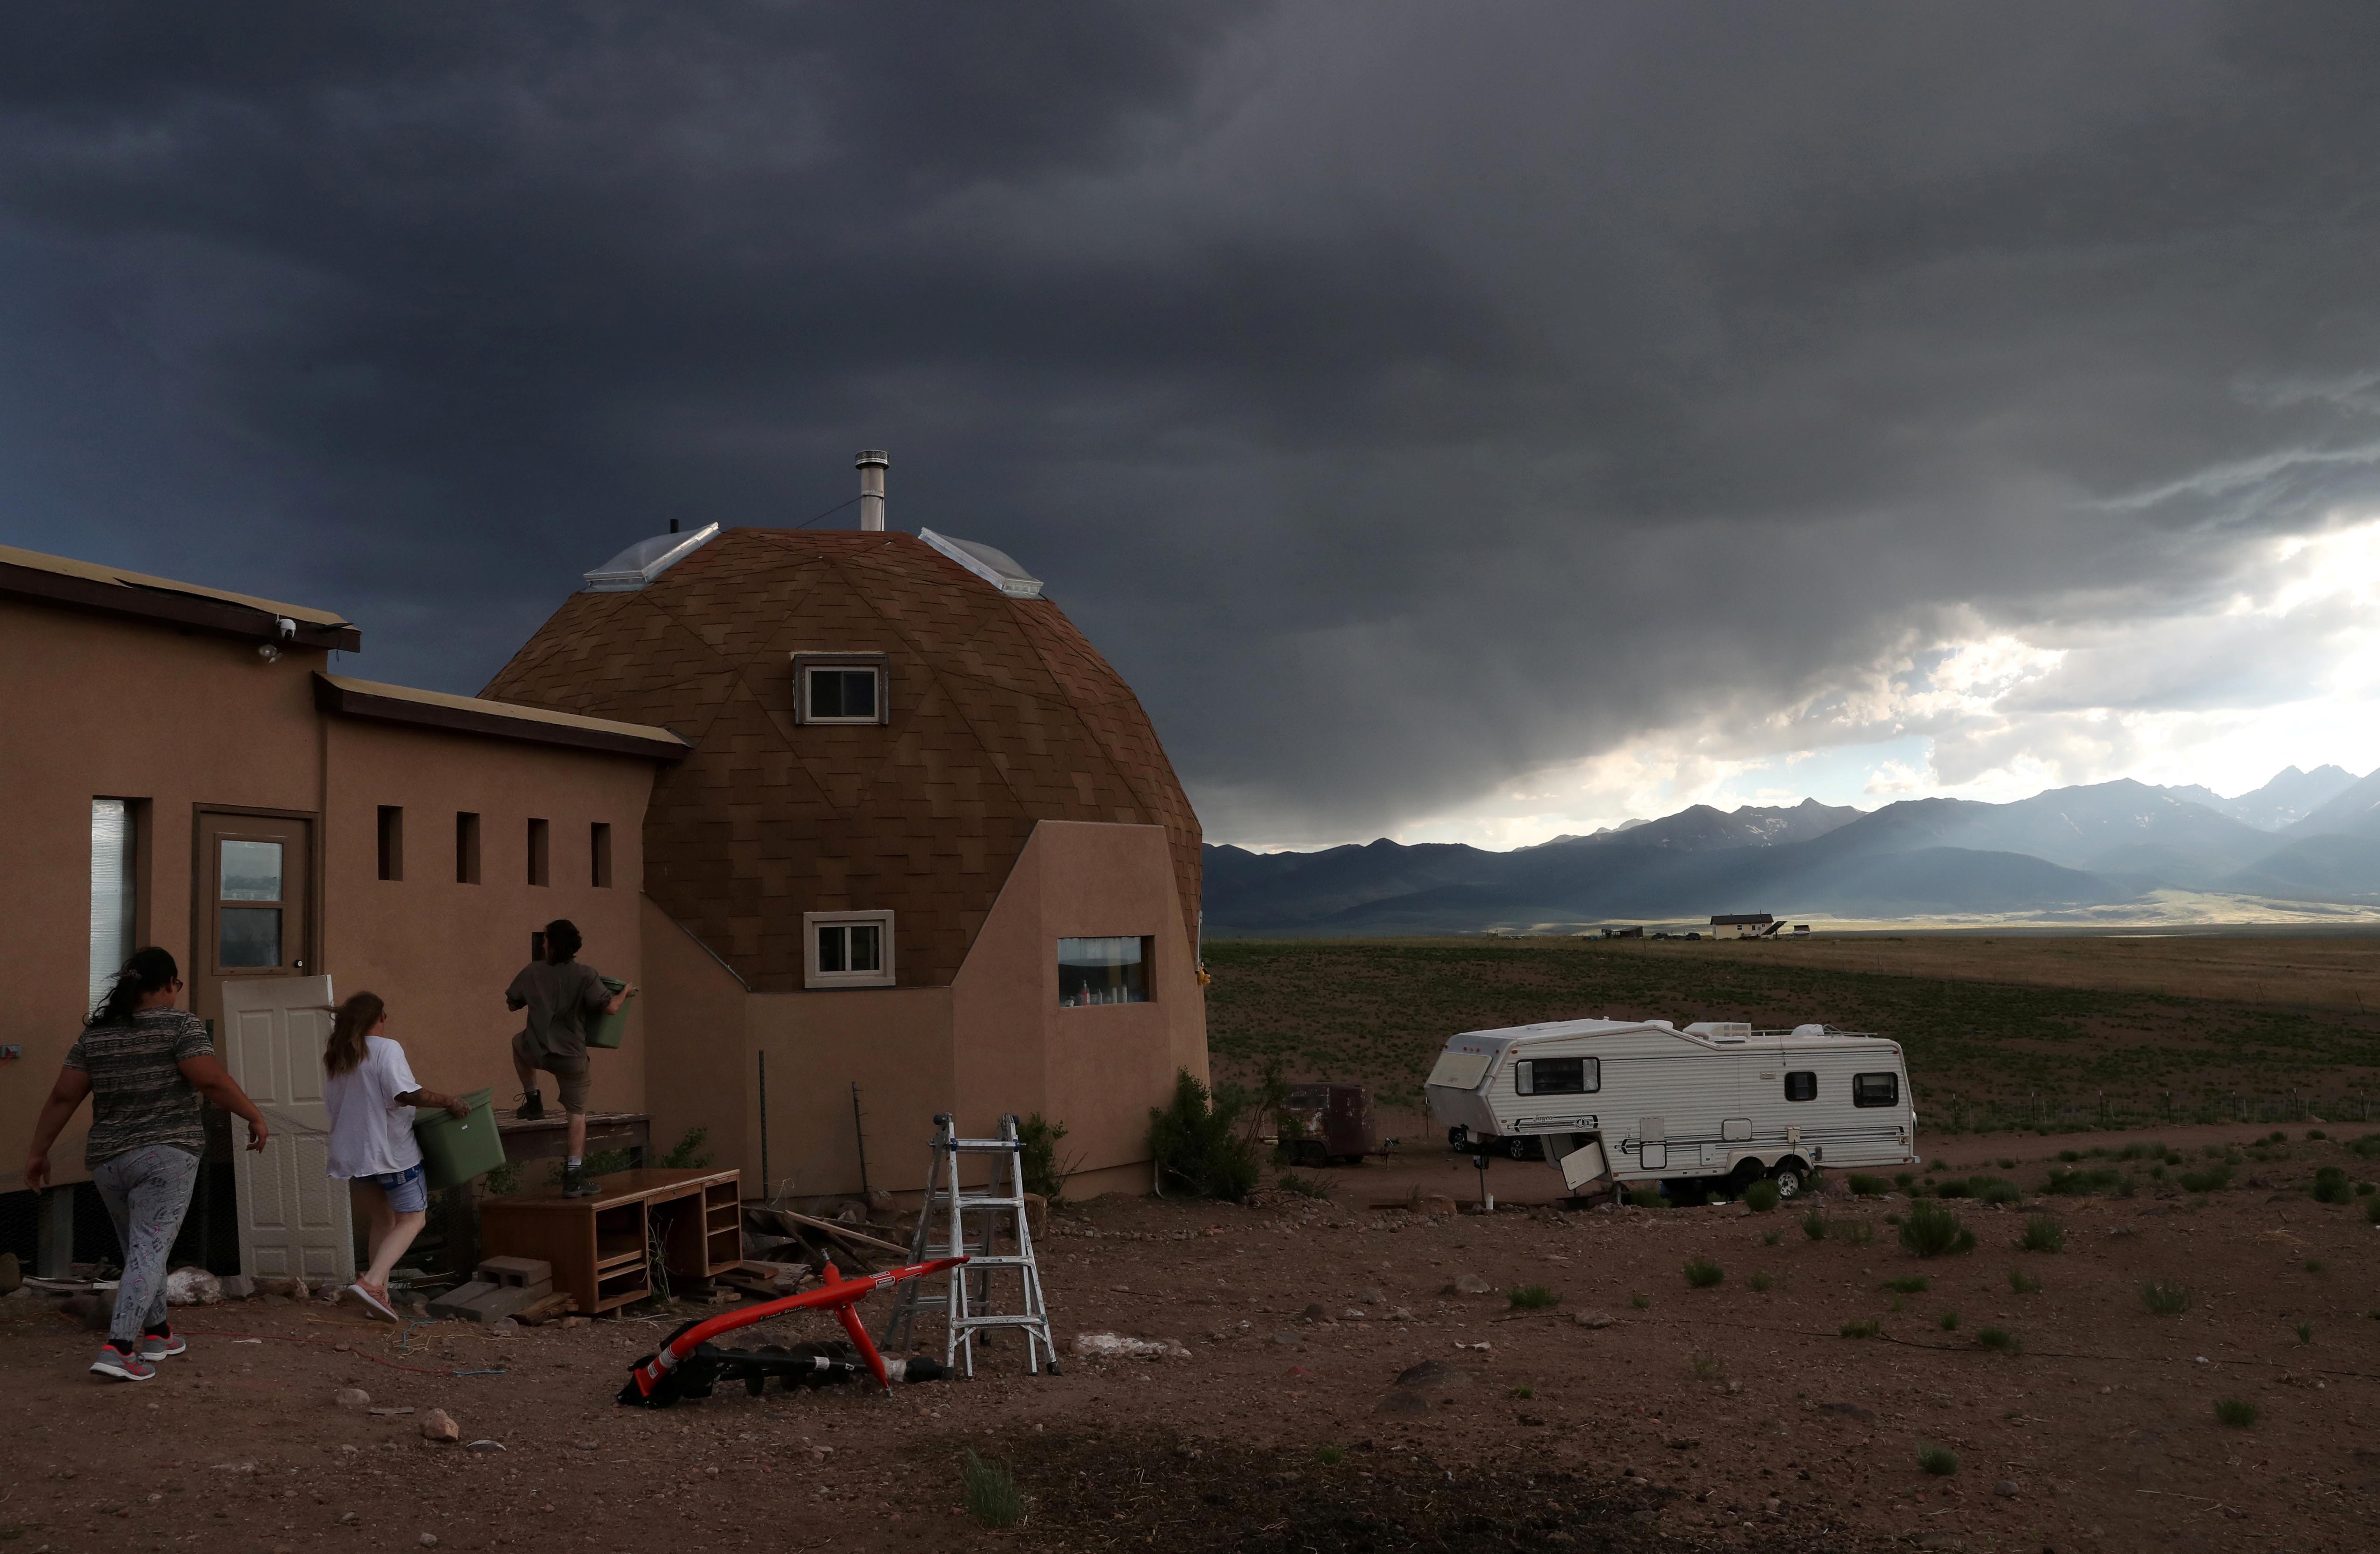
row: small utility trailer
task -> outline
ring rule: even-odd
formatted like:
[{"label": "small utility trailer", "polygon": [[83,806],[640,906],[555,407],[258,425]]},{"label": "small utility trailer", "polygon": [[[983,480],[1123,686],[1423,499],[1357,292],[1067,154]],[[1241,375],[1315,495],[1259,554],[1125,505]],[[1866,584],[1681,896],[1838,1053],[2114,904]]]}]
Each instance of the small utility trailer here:
[{"label": "small utility trailer", "polygon": [[1455,1147],[1522,1156],[1541,1152],[1576,1196],[1673,1179],[1723,1180],[1737,1190],[1766,1175],[1791,1197],[1813,1169],[1915,1165],[1914,1114],[1901,1049],[1887,1038],[1809,1023],[1788,1030],[1756,1030],[1744,1024],[1578,1020],[1467,1033],[1450,1038],[1426,1085],[1432,1113]]},{"label": "small utility trailer", "polygon": [[1342,1083],[1308,1083],[1290,1086],[1285,1104],[1274,1112],[1275,1140],[1289,1147],[1294,1165],[1325,1165],[1337,1161],[1355,1163],[1380,1151],[1370,1093],[1366,1086]]}]

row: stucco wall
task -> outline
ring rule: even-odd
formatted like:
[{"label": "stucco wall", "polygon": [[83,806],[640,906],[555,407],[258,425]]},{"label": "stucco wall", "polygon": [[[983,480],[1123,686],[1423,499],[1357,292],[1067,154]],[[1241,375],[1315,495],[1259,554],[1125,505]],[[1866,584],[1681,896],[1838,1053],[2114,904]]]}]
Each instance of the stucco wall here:
[{"label": "stucco wall", "polygon": [[850,1087],[856,1081],[865,1122],[869,1186],[897,1192],[923,1190],[934,1114],[952,1105],[951,989],[891,988],[747,994],[745,1105],[753,1128],[747,1182],[759,1183],[757,1054],[767,1054],[770,1170],[780,1191],[795,1197],[854,1193],[860,1187],[859,1154]]},{"label": "stucco wall", "polygon": [[[418,1077],[433,1088],[459,1092],[490,1087],[503,1106],[517,1090],[508,1046],[523,1017],[504,1009],[504,990],[528,958],[531,933],[557,917],[573,920],[585,938],[579,959],[603,974],[642,986],[639,897],[641,819],[652,779],[650,760],[332,716],[326,719],[330,804],[322,831],[326,892],[322,953],[339,997],[368,988],[391,1004],[390,1036],[403,1043]],[[645,1110],[644,998],[632,1002],[625,1047],[592,1055],[589,1105],[604,1111]],[[378,810],[384,804],[405,810],[405,879],[378,880]],[[480,882],[455,880],[455,817],[458,810],[480,815]],[[612,826],[613,885],[598,889],[591,880],[589,824],[600,819]],[[528,883],[528,820],[547,819],[550,838],[549,885]],[[551,1106],[555,1089],[549,1078],[541,1086]]]},{"label": "stucco wall", "polygon": [[[737,986],[723,967],[653,904],[645,915],[652,1007],[649,1060],[656,1141],[664,1141],[698,1121],[712,1127],[720,1159],[740,1164],[749,1184],[761,1184],[758,1055],[767,1053],[769,1169],[775,1189],[795,1198],[856,1193],[861,1177],[850,1086],[859,1084],[870,1186],[906,1195],[923,1189],[935,1112],[952,1111],[963,1135],[992,1136],[1002,1112],[1040,1113],[1069,1127],[1060,1150],[1083,1193],[1146,1187],[1147,1111],[1167,1099],[1178,1068],[1207,1076],[1203,1002],[1162,827],[1039,821],[951,987],[744,993],[740,1032],[728,1011]],[[1155,940],[1154,998],[1147,1003],[1062,1009],[1058,1006],[1057,939],[1140,934]]]},{"label": "stucco wall", "polygon": [[[6,883],[9,920],[7,977],[0,994],[0,1043],[21,1044],[24,1060],[0,1066],[0,1135],[13,1142],[0,1160],[0,1191],[21,1187],[22,1144],[88,1010],[91,799],[98,795],[148,800],[152,822],[138,868],[149,884],[140,940],[160,944],[189,965],[192,812],[200,802],[313,811],[319,807],[321,771],[310,675],[326,655],[299,650],[268,665],[250,644],[82,612],[0,600],[0,880]],[[79,1181],[87,1106],[51,1156],[56,1180]]]},{"label": "stucco wall", "polygon": [[622,1053],[643,1068],[651,1138],[657,1149],[665,1151],[694,1126],[710,1129],[706,1147],[717,1164],[740,1169],[747,1196],[761,1196],[757,1140],[750,1113],[751,1061],[747,1035],[747,990],[737,977],[648,897],[640,897],[639,915],[643,939],[642,1025]]},{"label": "stucco wall", "polygon": [[[147,819],[136,868],[145,906],[135,939],[171,950],[191,978],[193,816],[200,804],[280,809],[314,815],[314,971],[328,971],[340,996],[368,987],[391,1002],[393,1027],[424,1082],[442,1088],[514,1090],[506,1042],[520,1022],[504,1010],[503,989],[528,955],[529,931],[554,917],[571,917],[587,935],[586,960],[607,974],[641,981],[637,887],[650,760],[324,716],[313,707],[311,674],[326,655],[298,649],[267,664],[250,645],[133,619],[0,600],[0,723],[10,735],[0,746],[0,869],[12,912],[8,976],[0,995],[0,1042],[22,1045],[23,1062],[0,1066],[0,1135],[22,1143],[87,1011],[92,797],[146,800]],[[639,1110],[643,1095],[640,1032],[632,1020],[628,1056],[597,1055],[594,1102],[608,1109]],[[407,809],[407,880],[378,880],[378,806]],[[456,809],[482,815],[481,885],[453,882],[453,823]],[[527,819],[535,815],[552,826],[552,885],[527,884]],[[613,886],[596,890],[586,866],[589,821],[613,824]],[[58,1180],[81,1180],[81,1117],[51,1156]],[[20,1186],[22,1154],[0,1156],[0,1192]]]},{"label": "stucco wall", "polygon": [[[1208,1076],[1204,1008],[1191,947],[1195,942],[1173,890],[1167,835],[1162,828],[1045,820],[1038,822],[953,984],[960,1127],[990,1133],[1002,1111],[1040,1114],[1069,1128],[1060,1157],[1078,1172],[1103,1172],[1145,1162],[1148,1109],[1165,1103],[1179,1068]],[[1152,999],[1145,1003],[1062,1008],[1058,1004],[1057,940],[1129,935],[1153,938]],[[1101,1185],[1139,1179],[1130,1172]]]}]

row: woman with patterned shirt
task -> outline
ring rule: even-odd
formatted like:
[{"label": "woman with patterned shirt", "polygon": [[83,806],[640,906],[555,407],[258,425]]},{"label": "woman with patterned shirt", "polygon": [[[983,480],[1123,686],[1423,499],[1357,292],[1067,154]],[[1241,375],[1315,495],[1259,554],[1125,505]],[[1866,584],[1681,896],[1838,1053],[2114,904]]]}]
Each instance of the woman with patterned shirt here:
[{"label": "woman with patterned shirt", "polygon": [[94,1103],[84,1159],[114,1221],[125,1256],[108,1342],[90,1367],[95,1375],[139,1382],[155,1376],[155,1362],[186,1350],[167,1323],[164,1287],[167,1259],[188,1208],[204,1145],[201,1097],[247,1121],[250,1150],[261,1150],[270,1134],[262,1115],[214,1055],[211,1037],[200,1018],[174,1005],[183,987],[174,957],[160,947],[137,950],[70,1050],[37,1123],[23,1177],[28,1189],[48,1185],[51,1147],[87,1095]]}]

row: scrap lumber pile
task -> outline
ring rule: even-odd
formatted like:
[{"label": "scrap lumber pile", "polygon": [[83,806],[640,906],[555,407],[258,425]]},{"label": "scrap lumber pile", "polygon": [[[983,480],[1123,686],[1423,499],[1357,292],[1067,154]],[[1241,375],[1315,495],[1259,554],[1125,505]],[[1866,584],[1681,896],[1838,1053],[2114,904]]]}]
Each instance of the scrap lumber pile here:
[{"label": "scrap lumber pile", "polygon": [[830,1259],[841,1269],[868,1275],[908,1261],[909,1250],[842,1222],[758,1205],[745,1206],[745,1226],[748,1238],[758,1238],[763,1244],[783,1248],[781,1256],[798,1259],[813,1272],[820,1271]]}]

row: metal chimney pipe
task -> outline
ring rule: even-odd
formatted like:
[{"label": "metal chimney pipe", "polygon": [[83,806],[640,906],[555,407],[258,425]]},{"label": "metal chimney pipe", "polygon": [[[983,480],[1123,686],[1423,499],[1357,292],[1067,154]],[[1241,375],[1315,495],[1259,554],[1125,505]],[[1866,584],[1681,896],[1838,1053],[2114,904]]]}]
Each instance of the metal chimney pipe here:
[{"label": "metal chimney pipe", "polygon": [[885,528],[885,482],[890,455],[883,450],[861,450],[856,456],[856,465],[860,473],[861,489],[859,527],[862,530],[880,531]]}]

